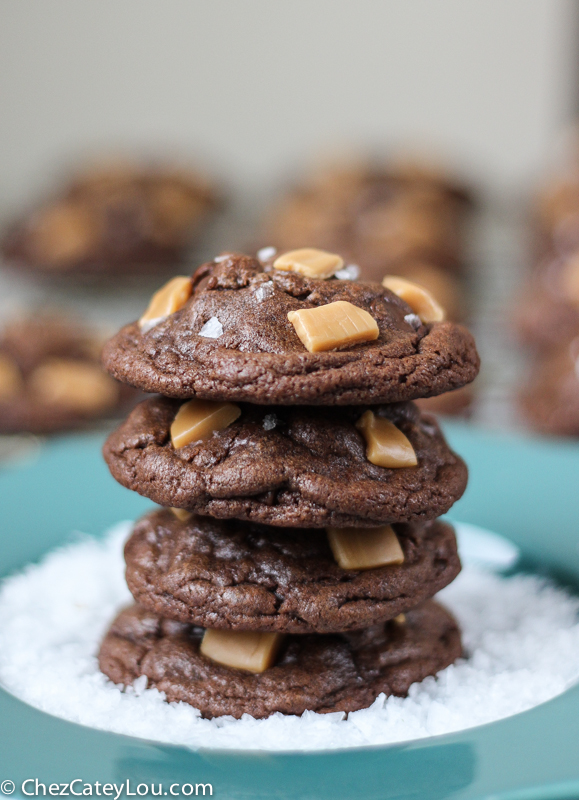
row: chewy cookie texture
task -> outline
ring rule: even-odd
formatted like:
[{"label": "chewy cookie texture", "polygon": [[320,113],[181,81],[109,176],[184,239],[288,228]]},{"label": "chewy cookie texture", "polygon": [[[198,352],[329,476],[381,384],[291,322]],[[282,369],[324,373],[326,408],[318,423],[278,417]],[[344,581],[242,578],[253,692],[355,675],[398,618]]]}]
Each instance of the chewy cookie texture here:
[{"label": "chewy cookie texture", "polygon": [[[369,626],[393,618],[426,600],[454,579],[460,568],[452,527],[439,521],[406,524],[398,523],[390,528],[390,536],[384,536],[385,525],[377,529],[282,529],[238,521],[224,521],[192,515],[180,521],[170,509],[164,509],[147,514],[136,524],[125,550],[126,580],[139,605],[163,616],[207,628],[272,631],[287,633],[337,632]],[[341,564],[341,555],[354,556],[355,567]]]},{"label": "chewy cookie texture", "polygon": [[[177,310],[150,329],[147,316],[127,326],[108,342],[103,353],[103,364],[114,377],[147,391],[183,399],[196,397],[209,400],[290,405],[302,404],[349,405],[368,403],[387,403],[431,396],[462,387],[474,379],[480,367],[473,338],[463,326],[445,321],[425,322],[410,305],[390,289],[380,285],[347,280],[310,278],[298,272],[275,269],[275,257],[263,263],[248,256],[226,254],[201,267],[192,277],[192,296]],[[307,312],[326,315],[330,305],[344,302],[364,313],[364,322],[348,318],[353,335],[339,338],[340,313],[315,324],[314,337],[319,336],[335,349],[309,351],[294,322]],[[364,341],[357,339],[359,329],[364,323]]]},{"label": "chewy cookie texture", "polygon": [[[268,524],[299,527],[348,526],[372,526],[382,523],[433,518],[447,512],[466,488],[467,470],[462,460],[450,450],[433,416],[421,415],[412,403],[372,407],[340,407],[329,410],[318,407],[263,407],[245,404],[236,407],[240,415],[225,427],[215,427],[212,434],[178,447],[171,434],[184,406],[167,398],[152,398],[138,405],[104,445],[104,456],[116,481],[164,506],[174,506],[221,518],[236,517]],[[388,438],[377,438],[375,429],[359,430],[370,413],[378,429],[387,424]]]},{"label": "chewy cookie texture", "polygon": [[437,519],[460,497],[466,485],[466,466],[449,448],[435,420],[408,401],[465,386],[478,372],[478,358],[472,337],[463,327],[444,321],[444,310],[424,288],[393,275],[382,286],[348,280],[341,255],[302,247],[285,253],[260,252],[261,259],[228,253],[203,266],[190,278],[178,277],[161,288],[139,320],[124,329],[107,344],[103,362],[115,377],[164,396],[143,401],[107,440],[103,455],[118,482],[166,507],[140,519],[125,547],[126,581],[138,605],[121,612],[102,643],[99,666],[114,682],[127,685],[143,675],[171,701],[188,701],[206,716],[285,713],[349,711],[369,706],[379,693],[405,695],[411,684],[448,666],[461,655],[460,632],[449,614],[429,599],[455,578],[460,569],[453,528]]},{"label": "chewy cookie texture", "polygon": [[431,601],[409,612],[402,624],[392,622],[345,634],[289,636],[282,642],[275,665],[259,674],[225,665],[207,658],[200,651],[203,629],[160,617],[137,606],[130,607],[119,615],[104,639],[99,655],[100,669],[116,683],[128,685],[142,675],[147,676],[148,686],[164,691],[169,702],[187,702],[199,709],[204,717],[231,715],[239,719],[245,713],[261,719],[277,712],[300,715],[307,710],[323,713],[355,710],[369,706],[382,691],[387,695],[406,695],[411,684],[437,672],[456,660],[461,654],[460,634],[455,620],[440,606]]}]

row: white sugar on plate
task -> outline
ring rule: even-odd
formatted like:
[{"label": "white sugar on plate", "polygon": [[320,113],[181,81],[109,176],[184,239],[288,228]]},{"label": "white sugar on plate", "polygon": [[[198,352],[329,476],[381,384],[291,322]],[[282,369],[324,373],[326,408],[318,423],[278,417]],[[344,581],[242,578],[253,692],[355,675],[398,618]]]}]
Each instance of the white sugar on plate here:
[{"label": "white sugar on plate", "polygon": [[117,610],[132,601],[124,581],[122,545],[131,523],[120,523],[102,541],[85,538],[52,553],[40,563],[5,581],[0,591],[0,682],[8,691],[48,713],[89,726],[187,747],[278,750],[315,750],[386,744],[451,732],[496,720],[545,702],[579,680],[579,601],[561,589],[533,576],[504,577],[467,565],[456,581],[438,596],[454,612],[462,627],[467,658],[411,688],[409,698],[378,698],[370,708],[345,716],[341,713],[324,715],[308,712],[300,717],[273,716],[266,720],[221,718],[212,721],[201,719],[198,711],[183,703],[167,704],[157,690],[146,688],[144,678],[123,692],[99,672],[96,659],[99,643]]}]

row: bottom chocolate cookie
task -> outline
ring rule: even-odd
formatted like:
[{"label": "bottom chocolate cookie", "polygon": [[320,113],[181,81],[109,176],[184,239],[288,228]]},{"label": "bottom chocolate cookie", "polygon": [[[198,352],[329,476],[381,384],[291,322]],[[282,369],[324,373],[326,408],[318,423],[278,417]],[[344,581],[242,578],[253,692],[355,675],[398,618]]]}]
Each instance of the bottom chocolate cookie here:
[{"label": "bottom chocolate cookie", "polygon": [[102,644],[99,655],[99,668],[115,683],[128,685],[144,674],[150,686],[164,692],[168,701],[184,701],[199,709],[205,718],[227,715],[239,718],[246,713],[261,719],[277,712],[299,715],[308,710],[324,713],[339,711],[348,712],[368,707],[379,694],[406,696],[412,683],[420,681],[446,667],[461,655],[461,640],[457,623],[447,611],[431,600],[423,605],[407,613],[404,622],[391,622],[347,634],[286,636],[274,666],[259,674],[232,669],[207,659],[198,652],[204,629],[162,618],[135,605],[121,612],[112,625]]}]

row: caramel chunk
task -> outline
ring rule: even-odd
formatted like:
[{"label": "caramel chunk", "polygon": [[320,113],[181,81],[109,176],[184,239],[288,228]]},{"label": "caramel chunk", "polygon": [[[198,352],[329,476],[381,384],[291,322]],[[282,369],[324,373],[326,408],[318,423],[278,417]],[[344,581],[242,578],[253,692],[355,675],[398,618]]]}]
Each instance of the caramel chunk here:
[{"label": "caramel chunk", "polygon": [[283,639],[282,635],[278,633],[206,629],[200,648],[201,654],[210,659],[231,668],[244,670],[255,673],[261,673],[273,665]]},{"label": "caramel chunk", "polygon": [[438,267],[425,261],[416,260],[411,262],[404,268],[409,279],[423,287],[432,295],[445,311],[445,317],[456,321],[465,315],[465,303],[462,289],[458,280]]},{"label": "caramel chunk", "polygon": [[401,277],[391,275],[387,275],[382,281],[382,285],[403,299],[420,318],[425,323],[436,322],[444,320],[445,316],[444,310],[430,292],[426,289],[418,284],[409,281]]},{"label": "caramel chunk", "polygon": [[344,262],[342,258],[336,254],[312,248],[304,248],[287,252],[280,256],[274,261],[273,265],[275,269],[298,272],[308,277],[321,279],[325,279],[331,277],[344,266]]},{"label": "caramel chunk", "polygon": [[139,325],[142,331],[146,332],[170,315],[181,309],[192,294],[192,284],[190,278],[183,276],[178,276],[169,281],[159,290],[154,294],[145,313],[139,320]]},{"label": "caramel chunk", "polygon": [[23,389],[23,382],[21,374],[17,364],[12,359],[0,353],[0,400],[8,400],[20,394]]},{"label": "caramel chunk", "polygon": [[398,468],[416,466],[418,462],[413,448],[407,437],[389,420],[375,415],[372,411],[367,410],[356,423],[356,427],[362,432],[367,444],[366,457],[372,463],[381,467]]},{"label": "caramel chunk", "polygon": [[352,528],[328,528],[327,533],[330,546],[335,559],[339,566],[343,569],[364,570],[376,568],[387,565],[400,564],[404,563],[404,554],[394,531],[390,525],[370,529]]},{"label": "caramel chunk", "polygon": [[293,325],[298,336],[308,351],[314,353],[374,340],[379,337],[379,328],[373,317],[365,310],[346,301],[337,301],[314,308],[288,312],[288,319]]},{"label": "caramel chunk", "polygon": [[171,510],[176,517],[181,521],[184,522],[188,521],[191,516],[191,512],[187,511],[186,509],[173,507],[172,506]]},{"label": "caramel chunk", "polygon": [[395,617],[394,617],[392,621],[396,624],[400,626],[404,626],[406,623],[406,617],[404,613],[400,613],[400,614]]},{"label": "caramel chunk", "polygon": [[95,364],[69,359],[51,358],[35,369],[28,379],[28,388],[40,400],[48,405],[58,406],[82,413],[94,414],[110,409],[117,403],[119,391],[118,385]]},{"label": "caramel chunk", "polygon": [[183,404],[179,409],[171,426],[170,432],[173,446],[177,449],[185,446],[191,443],[209,438],[214,432],[226,428],[240,416],[241,410],[238,406],[230,403],[223,403],[193,399]]}]

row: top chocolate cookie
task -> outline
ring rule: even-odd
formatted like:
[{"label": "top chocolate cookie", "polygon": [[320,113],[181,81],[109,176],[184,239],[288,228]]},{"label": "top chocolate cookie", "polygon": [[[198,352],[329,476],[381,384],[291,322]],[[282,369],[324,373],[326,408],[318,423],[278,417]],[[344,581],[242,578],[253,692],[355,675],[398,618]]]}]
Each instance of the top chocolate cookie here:
[{"label": "top chocolate cookie", "polygon": [[103,363],[113,376],[149,392],[158,392],[168,397],[242,401],[261,404],[293,405],[298,404],[344,405],[371,403],[388,403],[441,394],[471,382],[478,372],[479,361],[472,335],[460,325],[442,321],[443,311],[395,285],[393,291],[378,284],[339,279],[344,274],[342,259],[329,253],[287,256],[258,260],[239,254],[225,254],[199,268],[191,278],[176,279],[160,291],[140,321],[127,325],[104,346]]}]

